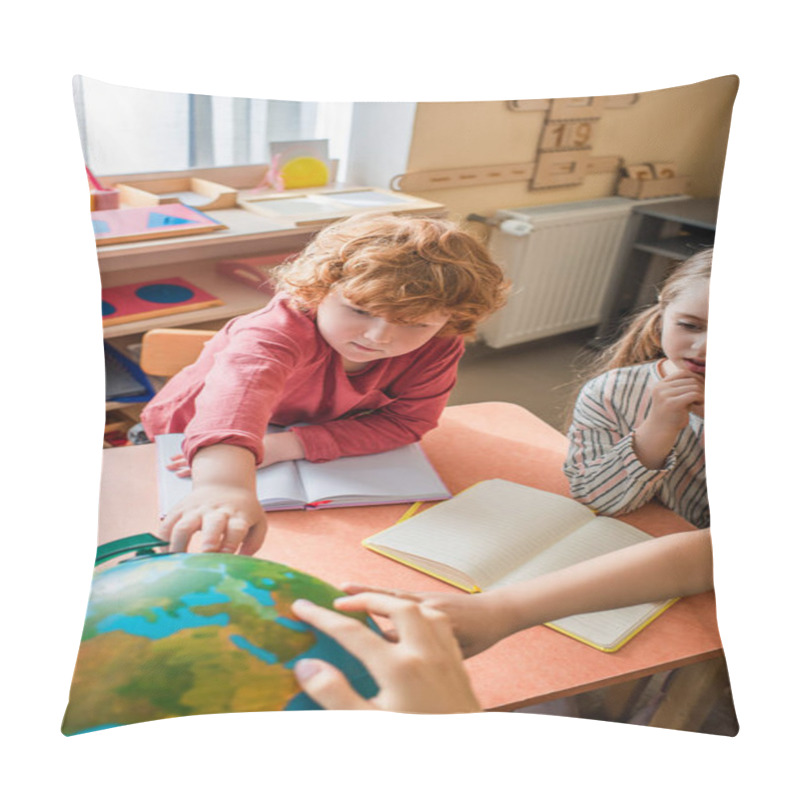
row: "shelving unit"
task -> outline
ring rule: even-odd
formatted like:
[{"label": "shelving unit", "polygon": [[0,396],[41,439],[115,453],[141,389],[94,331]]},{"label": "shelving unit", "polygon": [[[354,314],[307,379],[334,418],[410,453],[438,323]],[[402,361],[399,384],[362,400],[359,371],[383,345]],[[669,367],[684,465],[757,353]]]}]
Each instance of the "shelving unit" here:
[{"label": "shelving unit", "polygon": [[596,331],[594,342],[600,346],[616,336],[621,321],[638,307],[651,303],[655,300],[657,286],[663,278],[667,268],[676,261],[684,261],[699,250],[713,246],[714,242],[718,204],[718,198],[685,198],[641,205],[633,209],[626,236],[627,246],[623,247],[617,270],[604,305],[603,318]]},{"label": "shelving unit", "polygon": [[[158,327],[195,327],[217,329],[231,318],[257,310],[267,302],[268,295],[216,270],[217,263],[224,259],[248,258],[300,251],[330,220],[320,219],[297,225],[295,220],[281,220],[241,208],[211,210],[208,215],[225,225],[227,229],[201,234],[97,247],[102,288],[177,277],[183,278],[222,300],[222,305],[104,326],[103,337],[127,355],[131,355],[129,346],[136,343],[147,330]],[[385,211],[400,214],[423,214],[443,217],[447,211],[442,204],[397,193],[391,193],[408,201]],[[126,408],[134,412],[133,405],[111,401],[105,405],[107,410]],[[224,183],[226,175],[222,170],[209,176]],[[125,176],[105,177],[106,184],[113,184]],[[280,197],[290,198],[306,192],[285,192]],[[349,188],[338,185],[326,187],[327,191]],[[231,185],[235,186],[243,179],[240,175]],[[353,209],[353,214],[366,209]]]},{"label": "shelving unit", "polygon": [[150,267],[119,271],[103,276],[103,286],[108,287],[140,281],[153,281],[162,280],[179,275],[224,301],[223,305],[164,315],[152,318],[111,325],[104,328],[104,339],[116,339],[133,334],[141,334],[154,327],[187,327],[222,319],[227,319],[256,310],[264,305],[268,298],[264,293],[250,288],[240,282],[220,274],[216,270],[217,259],[199,261],[184,265],[177,265],[171,262]]}]

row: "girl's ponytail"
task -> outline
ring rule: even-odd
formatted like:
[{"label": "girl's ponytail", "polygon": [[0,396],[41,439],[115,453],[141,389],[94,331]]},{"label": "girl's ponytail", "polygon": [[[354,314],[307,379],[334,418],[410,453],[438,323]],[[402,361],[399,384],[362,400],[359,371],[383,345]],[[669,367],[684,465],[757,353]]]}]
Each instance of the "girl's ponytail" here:
[{"label": "girl's ponytail", "polygon": [[[610,370],[634,365],[658,359],[664,355],[661,346],[662,320],[664,310],[671,303],[691,284],[697,280],[710,280],[713,249],[709,248],[696,253],[674,269],[664,283],[657,302],[632,317],[625,327],[619,339],[606,348],[603,352],[578,368],[572,402],[573,406],[581,386],[590,380]],[[573,408],[569,405],[569,420]]]},{"label": "girl's ponytail", "polygon": [[622,337],[608,348],[604,355],[598,368],[600,372],[645,362],[653,360],[663,355],[661,348],[661,330],[662,308],[660,303],[656,303],[636,315],[628,324]]}]

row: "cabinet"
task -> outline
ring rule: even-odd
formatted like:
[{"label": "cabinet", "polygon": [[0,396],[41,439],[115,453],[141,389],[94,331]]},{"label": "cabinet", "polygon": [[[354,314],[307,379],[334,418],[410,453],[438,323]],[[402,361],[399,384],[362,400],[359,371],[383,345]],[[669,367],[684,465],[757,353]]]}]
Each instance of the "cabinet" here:
[{"label": "cabinet", "polygon": [[638,206],[633,209],[617,269],[605,300],[601,323],[597,327],[594,342],[599,347],[615,338],[624,319],[638,309],[655,301],[658,287],[671,265],[686,259],[699,250],[713,246],[719,198],[684,198]]},{"label": "cabinet", "polygon": [[226,319],[255,310],[264,304],[266,295],[236,280],[218,273],[215,265],[222,259],[249,257],[299,251],[320,228],[314,227],[280,229],[269,221],[237,209],[215,211],[213,217],[228,226],[227,230],[206,234],[171,238],[164,240],[98,247],[98,261],[103,288],[145,281],[154,281],[179,276],[199,286],[222,300],[223,305],[106,326],[103,331],[105,339],[114,339],[144,332],[153,327],[180,327]]}]

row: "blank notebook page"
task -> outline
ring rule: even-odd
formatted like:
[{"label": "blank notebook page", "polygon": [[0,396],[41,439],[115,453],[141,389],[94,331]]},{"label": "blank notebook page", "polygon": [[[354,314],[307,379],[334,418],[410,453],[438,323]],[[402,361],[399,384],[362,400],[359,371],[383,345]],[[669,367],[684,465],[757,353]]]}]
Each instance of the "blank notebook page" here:
[{"label": "blank notebook page", "polygon": [[531,561],[512,571],[494,585],[504,585],[532,578],[641,542],[651,540],[651,536],[628,525],[607,517],[594,517],[588,524],[577,530],[567,538],[558,541]]},{"label": "blank notebook page", "polygon": [[[452,566],[470,577],[477,586],[484,589],[499,580],[521,563],[526,562],[571,531],[595,519],[591,511],[566,498],[501,480],[490,480],[475,485],[449,500],[374,537],[374,543]],[[521,535],[526,530],[537,531],[537,537]]]},{"label": "blank notebook page", "polygon": [[435,497],[447,497],[450,493],[426,458],[419,444],[412,444],[386,452],[353,457],[342,457],[333,462],[318,464],[306,461],[297,462],[309,499],[332,497],[374,497],[395,496],[413,499]]}]

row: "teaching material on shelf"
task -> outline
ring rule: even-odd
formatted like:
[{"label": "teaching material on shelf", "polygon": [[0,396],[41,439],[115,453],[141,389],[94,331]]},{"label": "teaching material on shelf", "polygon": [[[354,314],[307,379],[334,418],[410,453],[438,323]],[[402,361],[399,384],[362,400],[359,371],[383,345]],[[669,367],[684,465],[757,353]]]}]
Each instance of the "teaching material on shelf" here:
[{"label": "teaching material on shelf", "polygon": [[119,207],[120,200],[119,191],[115,188],[109,189],[104,187],[98,180],[87,165],[85,167],[90,187],[90,211],[95,211],[111,209],[115,209]]},{"label": "teaching material on shelf", "polygon": [[329,178],[329,170],[326,162],[311,156],[300,156],[287,161],[280,170],[280,175],[285,189],[302,188],[327,185]]},{"label": "teaching material on shelf", "polygon": [[270,296],[274,295],[274,287],[272,281],[272,269],[297,255],[297,252],[285,252],[250,258],[230,259],[217,262],[216,268],[219,273],[245,284],[250,288],[258,290]]},{"label": "teaching material on shelf", "polygon": [[[363,544],[369,549],[469,592],[486,591],[533,578],[652,538],[649,534],[617,519],[595,515],[590,509],[571,498],[500,479],[479,482],[453,498],[364,540]],[[549,627],[605,652],[615,652],[677,599],[577,615],[546,623]]]},{"label": "teaching material on shelf", "polygon": [[156,281],[147,281],[105,288],[101,291],[103,327],[178,313],[193,311],[223,304],[222,300],[197,286],[179,277],[174,277]]},{"label": "teaching material on shelf", "polygon": [[153,180],[121,183],[117,185],[122,203],[129,206],[151,206],[165,204],[181,203],[201,211],[236,207],[237,189],[209,180],[193,177],[179,177]]},{"label": "teaching material on shelf", "polygon": [[[434,501],[449,498],[451,494],[438,475],[418,442],[381,453],[341,458],[323,463],[314,463],[303,460],[283,462],[257,470],[257,494],[262,507],[269,511],[394,504],[416,501]],[[156,436],[160,508],[163,514],[191,491],[191,478],[180,478],[166,467],[172,457],[181,453],[183,434],[175,433]],[[281,429],[270,426],[270,432],[276,432]]]},{"label": "teaching material on shelf", "polygon": [[[395,175],[391,180],[389,185],[392,190],[404,192],[427,191],[439,189],[455,188],[530,180],[536,168],[536,161],[521,163],[463,167],[438,170],[427,170]],[[585,161],[585,175],[616,173],[621,159],[617,156],[595,156],[589,153]]]},{"label": "teaching material on shelf", "polygon": [[154,396],[155,392],[152,384],[136,363],[125,356],[115,348],[104,341],[105,379],[105,401],[128,402],[134,403],[148,401]]},{"label": "teaching material on shelf", "polygon": [[92,212],[91,217],[97,246],[109,245],[150,239],[207,233],[227,227],[194,208],[178,203],[168,203],[162,205],[122,208]]},{"label": "teaching material on shelf", "polygon": [[658,162],[623,165],[616,191],[617,195],[637,199],[646,199],[679,195],[684,194],[688,185],[688,177],[677,175],[677,168],[674,162]]},{"label": "teaching material on shelf", "polygon": [[331,222],[365,212],[398,213],[421,213],[442,212],[444,208],[441,204],[404,194],[376,188],[363,187],[343,189],[329,189],[275,193],[262,196],[239,194],[239,205],[246,210],[273,219],[277,222],[290,223],[298,227]]},{"label": "teaching material on shelf", "polygon": [[272,167],[273,173],[272,178],[273,186],[281,191],[324,186],[329,183],[331,176],[329,161],[329,143],[326,139],[270,142],[270,152],[273,157]]}]

